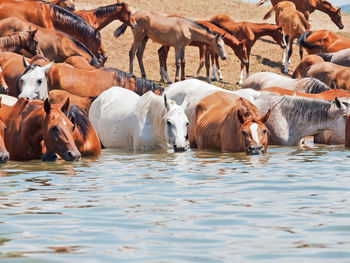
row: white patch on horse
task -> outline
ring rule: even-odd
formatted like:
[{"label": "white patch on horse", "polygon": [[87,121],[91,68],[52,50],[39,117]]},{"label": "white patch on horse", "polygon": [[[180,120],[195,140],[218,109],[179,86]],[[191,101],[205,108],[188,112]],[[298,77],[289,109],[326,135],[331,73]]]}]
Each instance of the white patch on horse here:
[{"label": "white patch on horse", "polygon": [[253,123],[250,127],[250,129],[252,133],[252,137],[254,141],[258,144],[259,144],[258,129],[258,125],[257,123]]}]

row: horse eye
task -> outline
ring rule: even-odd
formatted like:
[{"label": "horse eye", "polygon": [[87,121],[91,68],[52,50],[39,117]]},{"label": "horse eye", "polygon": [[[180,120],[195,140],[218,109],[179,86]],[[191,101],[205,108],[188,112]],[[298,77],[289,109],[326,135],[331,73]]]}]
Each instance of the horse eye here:
[{"label": "horse eye", "polygon": [[41,80],[37,80],[38,85],[41,85],[42,84],[42,80],[40,79]]},{"label": "horse eye", "polygon": [[243,130],[242,131],[243,136],[247,136],[247,132]]},{"label": "horse eye", "polygon": [[187,122],[186,125],[187,127],[189,124],[189,122]]},{"label": "horse eye", "polygon": [[262,130],[263,134],[266,134],[267,130],[265,129]]}]

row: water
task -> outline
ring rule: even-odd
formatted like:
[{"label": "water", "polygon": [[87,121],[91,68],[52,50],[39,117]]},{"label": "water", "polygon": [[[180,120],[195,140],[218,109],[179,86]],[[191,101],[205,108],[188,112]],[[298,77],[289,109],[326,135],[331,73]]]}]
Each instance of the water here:
[{"label": "water", "polygon": [[104,150],[100,158],[86,158],[74,163],[59,161],[55,163],[44,163],[37,161],[23,163],[13,162],[0,166],[2,176],[0,190],[0,262],[198,262],[350,262],[350,171],[350,151],[341,146],[311,146],[301,151],[294,147],[270,147],[266,156],[254,156],[194,150],[185,153],[157,152],[132,154],[115,150]]}]

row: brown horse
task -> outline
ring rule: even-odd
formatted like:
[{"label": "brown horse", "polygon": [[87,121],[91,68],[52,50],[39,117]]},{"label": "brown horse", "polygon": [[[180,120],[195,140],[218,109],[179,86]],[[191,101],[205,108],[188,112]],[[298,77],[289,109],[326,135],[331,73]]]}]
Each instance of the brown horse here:
[{"label": "brown horse", "polygon": [[[248,57],[248,64],[241,63],[241,68],[240,77],[238,83],[240,86],[243,82],[243,74],[244,66],[246,69],[246,78],[250,77],[249,76],[249,58],[252,48],[255,43],[259,38],[264,36],[268,36],[272,37],[277,44],[282,48],[286,48],[286,44],[283,36],[282,27],[274,25],[265,23],[237,22],[236,22],[227,15],[225,14],[220,14],[211,18],[209,21],[218,26],[226,30],[235,36],[240,40],[245,40],[245,45],[247,49]],[[217,67],[219,69],[218,61],[215,56]]]},{"label": "brown horse", "polygon": [[8,87],[5,80],[4,73],[3,68],[2,70],[2,66],[0,63],[0,94],[7,94],[8,92]]},{"label": "brown horse", "polygon": [[[35,37],[39,43],[39,47],[44,56],[45,56],[49,59],[58,63],[63,62],[70,56],[81,56],[87,59],[91,64],[95,66],[99,65],[99,61],[91,51],[83,44],[79,41],[73,38],[69,35],[59,31],[46,29],[41,27],[37,27],[37,31]],[[0,35],[8,35],[12,34],[16,32],[23,31],[27,28],[34,25],[34,24],[24,21],[16,17],[12,17],[0,20]]]},{"label": "brown horse", "polygon": [[321,62],[310,66],[308,72],[307,70],[306,76],[312,77],[316,78],[320,80],[330,87],[333,88],[343,89],[346,90],[350,90],[350,67],[347,67],[339,65],[329,62]]},{"label": "brown horse", "polygon": [[245,152],[248,154],[261,154],[266,152],[268,143],[267,134],[267,129],[264,124],[269,119],[270,110],[262,117],[259,116],[258,109],[250,102],[234,94],[230,94],[226,92],[219,91],[205,97],[197,104],[195,112],[195,122],[189,125],[194,125],[194,129],[190,128],[188,130],[194,132],[189,134],[189,139],[191,147],[197,147],[201,149],[218,149],[227,152]]},{"label": "brown horse", "polygon": [[14,16],[42,27],[49,29],[56,29],[68,34],[80,41],[102,62],[106,60],[103,49],[101,45],[101,35],[99,31],[95,32],[95,29],[86,22],[83,18],[56,5],[43,1],[24,1],[2,0],[0,4],[0,19],[2,19]]},{"label": "brown horse", "polygon": [[74,13],[80,16],[85,20],[93,27],[98,31],[102,29],[115,20],[119,20],[132,28],[136,27],[137,24],[127,3],[122,2],[122,3],[118,0],[116,4],[105,6],[99,7],[95,9],[89,10],[84,10],[74,11]]},{"label": "brown horse", "polygon": [[42,53],[38,45],[38,43],[35,39],[35,36],[37,32],[37,28],[36,30],[30,30],[29,28],[29,30],[21,32],[17,32],[7,36],[0,37],[0,51],[3,52],[13,52],[17,53],[22,54],[21,51],[23,49],[31,55],[34,56],[38,54],[42,54]]},{"label": "brown horse", "polygon": [[6,121],[5,142],[7,148],[10,154],[11,160],[16,160],[20,161],[38,159],[51,160],[55,160],[57,154],[62,158],[68,161],[78,160],[81,156],[73,140],[73,131],[75,127],[65,114],[69,107],[69,99],[61,108],[57,105],[51,105],[47,100],[43,101],[33,100],[31,101],[21,98],[17,102],[13,107]]},{"label": "brown horse", "polygon": [[296,68],[293,73],[292,78],[301,78],[305,77],[308,70],[309,70],[310,66],[315,64],[318,63],[324,62],[324,61],[320,56],[316,55],[308,55],[301,60]]},{"label": "brown horse", "polygon": [[350,147],[350,115],[347,119],[346,125],[345,136],[345,147]]},{"label": "brown horse", "polygon": [[[269,18],[274,11],[276,14],[275,19],[277,25],[281,26],[283,31],[288,37],[288,42],[287,49],[288,55],[287,55],[285,67],[283,71],[284,73],[288,73],[288,67],[290,62],[290,58],[292,54],[292,50],[294,38],[301,36],[304,33],[310,28],[310,26],[304,15],[296,9],[295,4],[291,2],[287,1],[283,1],[274,5],[272,9],[264,16],[264,20]],[[300,56],[302,56],[302,49],[300,46]],[[285,55],[282,57],[285,59]]]},{"label": "brown horse", "polygon": [[89,62],[84,57],[80,56],[70,56],[63,62],[71,65],[75,68],[83,69],[88,70],[94,70],[99,67],[95,67],[89,64]]},{"label": "brown horse", "polygon": [[[133,74],[133,62],[136,50],[141,73],[143,78],[146,78],[143,62],[143,53],[149,38],[156,42],[166,46],[172,46],[175,48],[176,66],[175,81],[179,81],[179,70],[181,64],[181,80],[185,80],[185,47],[192,41],[199,41],[207,44],[218,53],[223,60],[227,58],[224,48],[224,43],[222,39],[222,35],[215,33],[206,27],[189,19],[181,17],[168,17],[149,11],[139,11],[133,14],[137,24],[137,27],[132,29],[134,40],[129,55],[130,59],[129,64],[129,73]],[[114,36],[117,37],[125,31],[126,25],[124,24],[115,31]]]},{"label": "brown horse", "polygon": [[75,11],[75,4],[73,0],[46,0],[46,1],[59,6],[63,8],[68,10],[69,11]]},{"label": "brown horse", "polygon": [[301,35],[298,40],[297,44],[305,48],[308,54],[324,53],[328,53],[335,52],[345,49],[350,48],[350,39],[344,37],[331,31],[327,30],[320,30],[316,31],[308,31]]},{"label": "brown horse", "polygon": [[[249,63],[247,50],[245,44],[245,40],[240,41],[234,36],[230,33],[223,29],[207,21],[195,21],[198,23],[203,25],[207,27],[214,32],[222,35],[224,43],[230,47],[241,62],[241,64],[246,65]],[[195,46],[199,47],[200,55],[200,64],[196,74],[197,78],[204,64],[206,65],[206,76],[209,83],[211,82],[210,73],[210,68],[209,55],[218,57],[217,53],[209,48],[205,43],[198,41],[192,41],[188,46]],[[158,51],[160,66],[161,81],[163,82],[165,76],[169,84],[171,82],[168,76],[167,68],[167,64],[166,62],[170,46],[162,46]],[[219,75],[221,75],[220,69],[218,69]],[[213,75],[215,72],[214,67],[213,69]],[[212,80],[216,80],[215,76]],[[176,16],[175,14],[170,16]]]},{"label": "brown horse", "polygon": [[[0,163],[2,163],[7,162],[7,161],[9,158],[9,154],[7,150],[6,149],[4,142],[4,132],[6,127],[2,118],[0,116]],[[0,97],[0,109],[1,111],[2,103],[2,97]]]},{"label": "brown horse", "polygon": [[[309,20],[309,15],[316,10],[318,10],[327,14],[331,19],[338,27],[339,29],[343,29],[344,26],[343,26],[341,14],[341,10],[340,8],[336,8],[329,2],[325,0],[289,0],[289,1],[294,3],[296,7],[297,10],[303,13],[306,19]],[[273,6],[277,5],[280,1],[281,2],[286,0],[270,0]],[[266,0],[260,0],[259,5],[263,4]]]}]

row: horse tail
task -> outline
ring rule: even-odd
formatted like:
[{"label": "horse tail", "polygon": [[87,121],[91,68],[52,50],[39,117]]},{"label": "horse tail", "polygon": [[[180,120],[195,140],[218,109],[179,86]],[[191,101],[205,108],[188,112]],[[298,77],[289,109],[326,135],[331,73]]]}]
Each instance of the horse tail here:
[{"label": "horse tail", "polygon": [[272,14],[275,10],[276,6],[274,6],[269,10],[271,11],[268,11],[265,15],[263,19],[265,20],[269,18],[269,16],[270,18]]},{"label": "horse tail", "polygon": [[318,54],[314,54],[322,58],[324,61],[329,62],[330,62],[334,54],[332,53],[316,53]]},{"label": "horse tail", "polygon": [[114,37],[118,38],[120,35],[124,34],[127,28],[127,25],[125,24],[123,24],[117,28],[114,32]]},{"label": "horse tail", "polygon": [[323,51],[324,47],[321,45],[313,45],[307,42],[307,38],[312,34],[312,31],[307,31],[301,35],[297,41],[296,44],[301,46],[302,47],[309,49],[322,49]]},{"label": "horse tail", "polygon": [[305,19],[305,15],[301,12],[298,12],[298,17],[299,15],[300,20],[303,25],[305,29],[305,30],[309,30],[310,29],[310,25],[306,18]]}]

